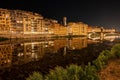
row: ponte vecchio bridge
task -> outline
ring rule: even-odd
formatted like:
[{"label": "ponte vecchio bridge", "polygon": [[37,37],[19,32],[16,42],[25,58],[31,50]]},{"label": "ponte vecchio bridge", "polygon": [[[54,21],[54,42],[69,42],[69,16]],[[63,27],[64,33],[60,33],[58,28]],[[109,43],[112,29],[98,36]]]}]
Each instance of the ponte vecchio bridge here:
[{"label": "ponte vecchio bridge", "polygon": [[99,28],[97,27],[93,28],[89,28],[88,31],[88,38],[93,38],[98,37],[96,38],[100,37],[98,38],[102,40],[107,36],[112,36],[116,34],[116,30],[114,29],[105,29],[102,27]]}]

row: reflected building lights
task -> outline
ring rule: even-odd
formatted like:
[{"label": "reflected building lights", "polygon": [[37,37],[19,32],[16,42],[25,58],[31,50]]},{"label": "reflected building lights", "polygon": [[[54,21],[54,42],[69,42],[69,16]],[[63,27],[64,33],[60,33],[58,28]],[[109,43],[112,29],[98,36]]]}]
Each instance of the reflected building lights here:
[{"label": "reflected building lights", "polygon": [[56,54],[60,52],[61,54],[60,50],[63,50],[63,55],[66,56],[66,54],[70,52],[71,50],[75,50],[78,49],[76,50],[80,49],[79,50],[88,46],[86,45],[93,42],[91,41],[89,41],[85,38],[75,38],[69,39],[65,38],[67,39],[59,39],[51,41],[47,41],[35,42],[29,42],[23,43],[16,45],[13,46],[15,47],[10,47],[10,45],[0,45],[0,65],[1,65],[0,67],[9,67],[12,65],[10,64],[15,65],[19,65],[29,63],[29,62],[38,60],[42,58],[43,58],[44,54],[45,56],[47,52],[48,53]]},{"label": "reflected building lights", "polygon": [[5,67],[7,67],[11,66],[12,62],[12,49],[11,45],[0,45],[0,68]]}]

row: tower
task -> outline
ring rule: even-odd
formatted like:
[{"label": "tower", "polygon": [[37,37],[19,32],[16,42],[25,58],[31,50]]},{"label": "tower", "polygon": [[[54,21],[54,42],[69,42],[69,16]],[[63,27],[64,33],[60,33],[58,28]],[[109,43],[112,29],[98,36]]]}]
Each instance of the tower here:
[{"label": "tower", "polygon": [[63,25],[66,26],[67,24],[67,17],[63,17]]}]

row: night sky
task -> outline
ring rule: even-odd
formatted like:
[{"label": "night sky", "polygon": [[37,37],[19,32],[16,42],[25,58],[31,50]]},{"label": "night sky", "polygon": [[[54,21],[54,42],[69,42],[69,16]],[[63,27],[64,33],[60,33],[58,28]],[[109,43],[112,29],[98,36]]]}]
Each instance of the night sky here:
[{"label": "night sky", "polygon": [[113,0],[107,0],[75,0],[1,0],[0,3],[0,8],[15,9],[17,9],[29,11],[40,13],[43,17],[48,18],[50,18],[58,20],[60,22],[61,22],[63,17],[66,16],[68,20],[68,22],[82,22],[86,23],[90,25],[96,26],[100,26],[108,28],[113,28],[120,29],[120,1],[118,0],[114,1],[116,0],[111,1]]}]

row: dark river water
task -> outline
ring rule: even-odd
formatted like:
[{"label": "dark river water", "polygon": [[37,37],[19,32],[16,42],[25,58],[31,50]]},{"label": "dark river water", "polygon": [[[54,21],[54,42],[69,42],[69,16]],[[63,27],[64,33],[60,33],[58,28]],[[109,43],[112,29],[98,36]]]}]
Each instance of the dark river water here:
[{"label": "dark river water", "polygon": [[78,38],[67,38],[55,39],[39,41],[34,41],[24,42],[17,44],[14,43],[10,44],[4,44],[0,45],[0,80],[25,80],[25,78],[29,76],[32,72],[37,71],[41,72],[42,74],[46,74],[48,73],[50,69],[55,69],[53,68],[57,66],[61,66],[65,67],[71,64],[79,64],[77,65],[86,64],[92,61],[97,58],[97,57],[101,51],[107,49],[109,50],[114,44],[119,43],[119,39],[114,39],[112,40],[110,39],[102,41],[90,40],[86,38],[80,37]]}]

